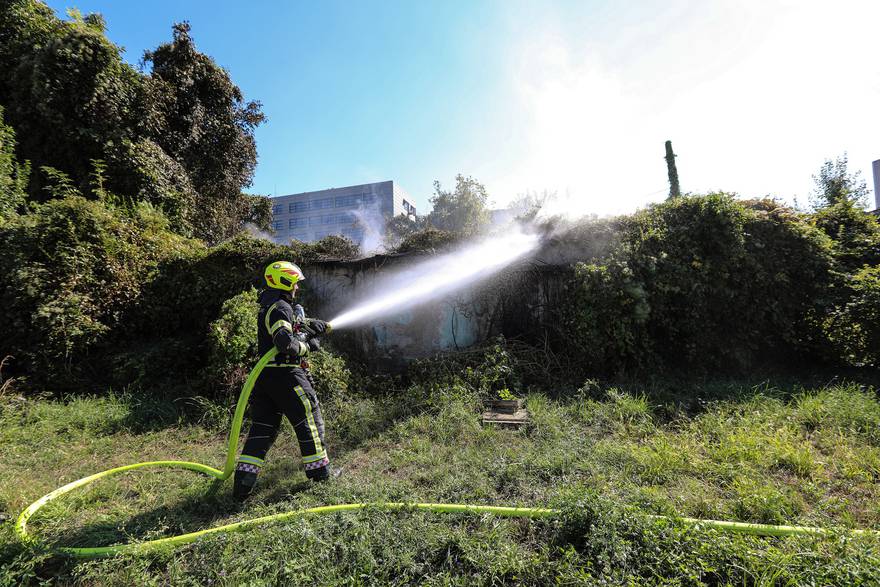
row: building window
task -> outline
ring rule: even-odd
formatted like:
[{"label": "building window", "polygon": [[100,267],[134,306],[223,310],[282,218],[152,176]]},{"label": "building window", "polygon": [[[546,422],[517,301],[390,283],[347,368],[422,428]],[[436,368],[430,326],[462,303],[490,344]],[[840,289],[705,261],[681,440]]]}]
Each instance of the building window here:
[{"label": "building window", "polygon": [[324,199],[313,200],[309,203],[311,204],[310,209],[323,209],[330,208],[334,207],[334,202],[333,198],[322,198]]},{"label": "building window", "polygon": [[406,200],[403,200],[403,206],[407,213],[407,214],[412,215],[416,215],[416,208]]},{"label": "building window", "polygon": [[308,222],[310,226],[318,225],[322,224],[322,217],[318,216],[313,216],[308,218]]},{"label": "building window", "polygon": [[273,215],[277,215],[282,213],[282,205],[280,204],[276,204],[272,206],[272,211]]},{"label": "building window", "polygon": [[292,229],[295,228],[304,227],[308,226],[308,219],[304,217],[299,217],[295,218],[289,218],[288,228]]},{"label": "building window", "polygon": [[351,207],[355,206],[360,203],[360,195],[340,196],[335,198],[335,205],[337,208],[344,207]]},{"label": "building window", "polygon": [[289,212],[292,213],[304,212],[309,210],[309,202],[291,202],[289,205]]},{"label": "building window", "polygon": [[322,217],[325,224],[349,224],[355,221],[352,215],[348,213],[343,213],[341,214],[336,214]]},{"label": "building window", "polygon": [[283,222],[281,221],[274,221],[272,224],[273,228],[275,231],[279,231],[283,229]]},{"label": "building window", "polygon": [[341,196],[335,198],[335,207],[349,207],[354,205],[354,196]]},{"label": "building window", "polygon": [[335,205],[337,208],[352,207],[363,205],[372,205],[376,203],[377,199],[376,194],[357,194],[353,195],[335,197]]}]

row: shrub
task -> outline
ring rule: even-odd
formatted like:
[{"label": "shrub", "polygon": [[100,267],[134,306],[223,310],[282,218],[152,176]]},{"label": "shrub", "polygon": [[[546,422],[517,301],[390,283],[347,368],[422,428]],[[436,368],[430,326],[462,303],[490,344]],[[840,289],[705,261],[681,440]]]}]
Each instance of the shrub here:
[{"label": "shrub", "polygon": [[207,382],[217,384],[224,390],[234,393],[243,383],[257,358],[257,330],[255,322],[259,306],[257,299],[257,292],[253,287],[225,301],[221,308],[220,316],[210,324],[208,332],[209,358],[205,374]]},{"label": "shrub", "polygon": [[148,139],[141,139],[136,141],[125,140],[108,158],[109,168],[109,178],[114,186],[123,193],[129,194],[138,201],[150,202],[164,213],[171,222],[171,227],[175,232],[192,237],[194,217],[198,214],[195,203],[197,195],[183,166],[168,155],[154,142]]},{"label": "shrub", "polygon": [[159,275],[145,289],[138,305],[134,308],[130,319],[140,331],[148,336],[166,336],[177,333],[193,333],[203,336],[209,323],[219,316],[222,305],[228,300],[251,287],[262,287],[262,269],[273,260],[290,256],[290,249],[267,241],[240,236],[210,249],[205,248],[188,256],[171,259],[161,265]]},{"label": "shrub", "polygon": [[436,249],[441,249],[447,247],[461,239],[461,236],[455,233],[433,228],[426,228],[422,230],[406,236],[398,246],[392,250],[396,253],[417,252],[432,252]]},{"label": "shrub", "polygon": [[516,364],[514,359],[507,347],[506,342],[503,336],[499,336],[491,346],[487,347],[480,363],[476,368],[466,368],[466,377],[474,382],[479,392],[487,395],[496,396],[503,400],[502,392],[514,397],[522,387],[521,381],[516,369]]},{"label": "shrub", "polygon": [[497,398],[500,392],[505,389],[517,396],[522,388],[522,381],[519,370],[519,362],[512,352],[503,336],[499,336],[491,343],[462,352],[450,353],[416,361],[410,366],[409,373],[411,383],[426,392],[429,405],[442,405],[442,398],[454,398],[464,401],[476,402],[477,396],[484,398],[491,396]]},{"label": "shrub", "polygon": [[[254,336],[255,307],[247,309],[246,299],[255,298],[254,288],[262,287],[262,268],[275,259],[288,258],[304,265],[325,259],[356,256],[358,248],[345,238],[333,237],[309,244],[295,243],[288,247],[242,235],[210,249],[199,242],[171,233],[169,221],[162,212],[148,202],[122,206],[114,195],[102,191],[103,199],[89,200],[80,196],[64,174],[50,170],[57,190],[69,194],[34,207],[29,214],[13,215],[0,230],[0,244],[5,252],[0,262],[0,298],[5,308],[0,324],[10,335],[0,343],[0,353],[15,355],[17,368],[37,375],[57,388],[73,386],[83,377],[117,386],[135,385],[147,388],[181,388],[174,394],[216,393],[214,387],[235,388],[252,363],[242,356],[245,338]],[[309,306],[309,292],[306,288],[300,301]]]},{"label": "shrub", "polygon": [[[209,324],[207,340],[207,368],[203,371],[205,390],[209,395],[225,397],[237,395],[251,370],[259,358],[257,351],[257,330],[256,319],[259,309],[257,289],[250,288],[223,303],[219,317]],[[311,371],[314,376],[315,388],[322,401],[336,398],[343,402],[348,397],[352,374],[345,360],[325,346],[321,351],[312,353],[308,357]]]},{"label": "shrub", "polygon": [[611,372],[643,372],[662,368],[743,369],[768,358],[785,359],[810,350],[815,337],[810,317],[821,310],[822,297],[831,281],[831,243],[827,237],[788,209],[768,200],[742,203],[725,194],[676,198],[619,221],[621,234],[605,258],[576,265],[574,277],[568,288],[572,302],[564,320],[570,352],[584,358],[587,370]]},{"label": "shrub", "polygon": [[319,352],[309,355],[309,364],[314,377],[316,392],[321,399],[338,398],[343,399],[347,398],[352,387],[353,376],[349,367],[344,359],[325,347]]},{"label": "shrub", "polygon": [[360,250],[357,244],[345,237],[334,235],[330,235],[312,243],[304,243],[297,241],[292,241],[290,245],[295,258],[299,260],[299,264],[308,264],[316,261],[327,260],[350,260],[359,256]]},{"label": "shrub", "polygon": [[813,214],[810,220],[812,224],[821,230],[833,240],[833,253],[843,269],[849,272],[856,272],[865,265],[877,265],[880,261],[880,222],[877,217],[866,212],[854,202],[844,199]]},{"label": "shrub", "polygon": [[30,174],[30,167],[28,163],[22,164],[18,163],[15,154],[16,139],[14,130],[3,123],[3,107],[0,105],[0,228],[6,223],[6,219],[23,209],[27,195],[26,191],[28,179]]},{"label": "shrub", "polygon": [[826,326],[831,342],[846,361],[856,365],[880,365],[880,266],[866,266],[847,279],[846,293],[842,302],[835,307],[827,319]]},{"label": "shrub", "polygon": [[[154,279],[161,263],[201,250],[201,245],[170,232],[166,218],[149,204],[139,204],[130,208],[113,206],[102,201],[90,201],[77,194],[34,206],[32,213],[13,218],[0,232],[0,247],[4,252],[0,262],[0,298],[4,307],[0,320],[0,326],[8,335],[4,337],[2,354],[13,354],[31,370],[60,383],[54,376],[72,372],[72,367],[108,338],[109,333],[122,324],[122,318],[136,301],[144,286]],[[126,324],[125,333],[117,332],[117,336],[132,338],[136,333]]]}]

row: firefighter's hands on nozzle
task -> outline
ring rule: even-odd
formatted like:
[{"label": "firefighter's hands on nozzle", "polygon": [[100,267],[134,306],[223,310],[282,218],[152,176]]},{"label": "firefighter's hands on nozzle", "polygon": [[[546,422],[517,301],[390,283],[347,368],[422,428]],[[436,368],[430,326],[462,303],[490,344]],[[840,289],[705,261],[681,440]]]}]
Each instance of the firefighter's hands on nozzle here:
[{"label": "firefighter's hands on nozzle", "polygon": [[332,329],[329,323],[318,319],[308,318],[303,318],[303,328],[308,332],[310,336],[316,336],[331,332]]}]

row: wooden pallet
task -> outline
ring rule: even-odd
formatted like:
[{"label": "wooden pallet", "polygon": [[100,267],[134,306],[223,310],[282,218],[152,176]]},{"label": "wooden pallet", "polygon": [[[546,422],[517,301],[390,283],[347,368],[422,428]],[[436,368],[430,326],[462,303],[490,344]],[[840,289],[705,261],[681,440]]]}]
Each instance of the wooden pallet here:
[{"label": "wooden pallet", "polygon": [[495,410],[488,410],[482,413],[482,421],[483,425],[490,424],[506,428],[519,428],[529,422],[529,416],[526,409],[520,409],[513,413],[500,412]]},{"label": "wooden pallet", "polygon": [[503,400],[498,399],[494,400],[488,400],[483,403],[486,410],[501,413],[514,414],[523,408],[523,400],[519,399],[509,400]]}]

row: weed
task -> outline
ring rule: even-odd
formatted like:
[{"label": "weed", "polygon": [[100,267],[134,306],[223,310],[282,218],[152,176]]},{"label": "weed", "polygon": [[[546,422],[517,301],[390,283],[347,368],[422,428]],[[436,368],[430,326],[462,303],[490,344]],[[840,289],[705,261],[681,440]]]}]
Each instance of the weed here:
[{"label": "weed", "polygon": [[601,426],[611,431],[627,432],[643,436],[653,429],[653,422],[650,408],[646,396],[642,395],[635,396],[624,392],[616,388],[611,388],[606,391],[605,401],[599,402],[588,399],[582,399],[578,402],[576,413],[580,420],[586,423]]},{"label": "weed", "polygon": [[689,467],[687,448],[675,443],[679,439],[673,438],[672,442],[666,435],[658,435],[645,444],[637,446],[632,449],[636,464],[636,473],[642,481],[648,484],[665,484],[687,472]]},{"label": "weed", "polygon": [[875,445],[880,445],[880,401],[873,389],[865,389],[855,385],[846,385],[823,389],[814,393],[807,393],[800,397],[797,403],[796,417],[807,430],[833,429],[849,435],[856,435],[864,438]]},{"label": "weed", "polygon": [[734,512],[737,518],[744,521],[773,524],[783,524],[795,518],[802,511],[803,506],[795,496],[781,490],[774,485],[747,478],[738,478],[733,485],[734,501]]},{"label": "weed", "polygon": [[[561,520],[533,521],[375,510],[295,520],[255,531],[212,536],[178,550],[92,561],[58,559],[20,546],[8,523],[0,527],[0,584],[35,584],[46,581],[76,584],[380,584],[384,585],[611,584],[835,584],[880,582],[880,540],[845,536],[816,539],[766,539],[709,532],[673,521],[651,520],[645,513],[771,523],[871,527],[880,522],[879,449],[852,412],[838,407],[854,401],[869,413],[870,397],[842,398],[846,390],[807,392],[787,402],[764,389],[706,405],[700,414],[659,422],[647,397],[614,389],[598,400],[582,396],[563,402],[533,391],[525,399],[533,421],[527,429],[516,431],[480,427],[477,391],[461,378],[445,389],[425,377],[385,394],[360,392],[354,377],[345,392],[323,398],[333,458],[346,472],[333,484],[307,484],[292,431],[286,425],[270,454],[253,499],[241,507],[232,502],[228,487],[191,473],[173,470],[146,470],[107,479],[50,504],[31,523],[32,532],[58,544],[100,545],[159,537],[292,509],[332,503],[401,500],[552,506],[564,510]],[[133,392],[103,398],[29,399],[6,406],[0,415],[0,477],[0,506],[13,513],[61,483],[114,466],[156,458],[173,458],[215,464],[222,461],[223,434],[165,402],[138,403]],[[836,424],[805,425],[805,398],[823,396],[821,411],[837,414]]]},{"label": "weed", "polygon": [[6,378],[3,374],[3,370],[7,363],[12,357],[7,354],[0,362],[0,399],[6,395],[11,393],[12,387],[15,380],[14,378]]},{"label": "weed", "polygon": [[781,468],[787,470],[800,477],[805,478],[809,478],[822,467],[815,459],[812,450],[804,445],[799,447],[784,447],[775,457],[775,464]]}]

